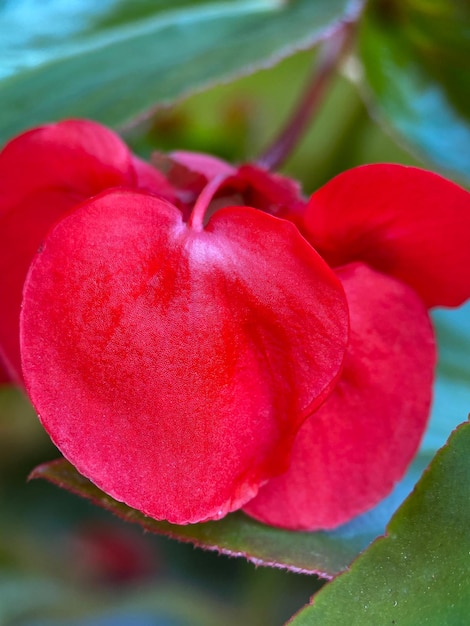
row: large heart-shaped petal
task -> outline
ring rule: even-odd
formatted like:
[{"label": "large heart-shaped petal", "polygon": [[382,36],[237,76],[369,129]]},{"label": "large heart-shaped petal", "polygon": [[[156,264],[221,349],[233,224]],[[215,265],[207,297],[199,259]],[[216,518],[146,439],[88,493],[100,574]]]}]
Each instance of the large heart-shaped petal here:
[{"label": "large heart-shaped petal", "polygon": [[244,509],[247,513],[269,524],[296,529],[327,529],[335,527],[373,506],[390,492],[395,482],[401,478],[416,452],[427,422],[430,406],[435,358],[435,347],[432,328],[424,304],[411,288],[395,279],[387,277],[361,264],[352,264],[337,271],[344,285],[350,312],[350,343],[342,375],[332,394],[318,411],[304,423],[295,440],[290,468],[285,474],[270,481]]},{"label": "large heart-shaped petal", "polygon": [[263,482],[286,469],[293,440],[302,422],[329,393],[341,370],[348,334],[348,311],[340,281],[291,224],[250,208],[225,208],[214,214],[204,230],[192,229],[174,206],[152,196],[124,190],[108,192],[83,204],[54,226],[33,264],[25,285],[21,327],[23,366],[27,389],[45,427],[65,456],[84,474],[110,495],[153,517],[181,524],[219,517],[250,500]]},{"label": "large heart-shaped petal", "polygon": [[124,143],[111,131],[94,122],[83,120],[70,120],[28,131],[10,142],[0,153],[0,272],[2,278],[0,285],[0,348],[12,376],[19,382],[21,377],[18,337],[18,325],[21,297],[24,280],[31,260],[50,227],[71,208],[86,199],[110,187],[119,186],[137,187],[167,196],[171,188],[162,175],[148,165],[133,157]]},{"label": "large heart-shaped petal", "polygon": [[374,164],[351,169],[337,176],[312,195],[304,217],[307,238],[332,266],[339,266],[352,261],[362,261],[382,272],[398,278],[413,287],[428,305],[457,306],[470,297],[470,192],[436,174],[416,168],[390,164]]}]

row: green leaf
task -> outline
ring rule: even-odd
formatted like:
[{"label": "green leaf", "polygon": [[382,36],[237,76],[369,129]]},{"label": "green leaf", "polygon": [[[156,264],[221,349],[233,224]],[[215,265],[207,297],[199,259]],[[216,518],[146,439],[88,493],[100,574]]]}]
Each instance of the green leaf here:
[{"label": "green leaf", "polygon": [[454,433],[446,446],[440,450],[411,495],[395,514],[387,528],[387,536],[379,539],[356,561],[348,571],[326,586],[315,596],[313,604],[302,611],[289,623],[293,626],[362,626],[382,624],[441,626],[459,626],[467,623],[470,612],[470,485],[470,423],[462,424]]},{"label": "green leaf", "polygon": [[125,123],[158,104],[170,102],[188,93],[274,63],[298,50],[310,47],[342,20],[355,17],[361,4],[358,0],[297,0],[293,1],[271,0],[180,1],[166,0],[142,0],[138,3],[122,0],[99,2],[65,3],[55,0],[46,4],[17,0],[0,6],[0,60],[0,98],[2,105],[0,124],[0,142],[28,126],[65,117],[90,117],[111,126]]},{"label": "green leaf", "polygon": [[420,156],[439,169],[465,183],[470,184],[470,110],[468,103],[470,88],[470,3],[466,0],[435,0],[428,2],[421,0],[376,0],[371,2],[364,16],[360,33],[360,51],[369,88],[372,108],[376,107],[379,118],[394,131]]},{"label": "green leaf", "polygon": [[330,577],[342,570],[348,565],[360,549],[368,544],[362,537],[346,540],[341,537],[330,536],[326,533],[309,533],[284,531],[261,524],[240,513],[234,513],[219,521],[181,526],[154,520],[145,516],[140,512],[114,500],[77,472],[73,466],[65,460],[58,460],[38,466],[32,473],[31,478],[44,478],[81,496],[89,499],[127,521],[139,524],[148,531],[165,535],[178,540],[193,543],[200,547],[235,556],[243,556],[257,564],[276,566],[307,573],[317,573],[325,577]]}]

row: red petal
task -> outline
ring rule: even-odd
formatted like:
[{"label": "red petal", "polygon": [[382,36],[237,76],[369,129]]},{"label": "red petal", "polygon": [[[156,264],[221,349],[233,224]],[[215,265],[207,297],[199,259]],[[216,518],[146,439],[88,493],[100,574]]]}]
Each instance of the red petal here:
[{"label": "red petal", "polygon": [[[96,123],[85,120],[70,120],[29,131],[11,141],[0,154],[0,274],[2,278],[0,285],[0,341],[10,373],[19,382],[21,378],[21,372],[18,340],[19,334],[18,323],[23,283],[32,258],[52,224],[75,205],[107,188],[118,185],[137,186],[144,178],[144,166],[138,164],[138,177],[134,165],[137,161],[117,135]],[[145,186],[150,183],[150,173],[145,169]]]},{"label": "red petal", "polygon": [[24,373],[28,391],[46,429],[65,456],[104,491],[153,517],[181,524],[219,517],[248,501],[266,479],[285,470],[293,438],[304,418],[327,395],[341,368],[348,332],[348,315],[343,290],[333,273],[291,224],[248,208],[226,208],[215,214],[205,230],[197,232],[186,226],[176,208],[153,196],[116,190],[89,201],[58,223],[48,236],[44,249],[36,258],[26,282],[22,318],[22,349]]},{"label": "red petal", "polygon": [[457,306],[470,297],[470,194],[462,188],[436,174],[415,168],[389,164],[362,166],[342,173],[312,195],[304,220],[308,239],[332,266],[338,266],[355,260],[362,261],[382,272],[396,277],[412,286],[428,305]]},{"label": "red petal", "polygon": [[0,310],[0,342],[6,366],[15,382],[21,383],[21,363],[19,347],[19,319],[23,285],[31,261],[43,238],[53,223],[81,199],[70,193],[47,191],[40,191],[32,198],[22,200],[13,210],[0,218],[0,274],[2,278],[0,282],[0,299],[2,303]]},{"label": "red petal", "polygon": [[361,264],[353,264],[339,270],[350,308],[350,344],[341,378],[332,394],[318,411],[304,423],[295,440],[290,468],[285,474],[270,481],[244,509],[250,515],[266,523],[287,528],[312,530],[333,528],[370,508],[386,496],[401,477],[415,454],[427,422],[430,406],[435,356],[435,348],[432,329],[424,304],[411,289],[404,284],[380,274]]},{"label": "red petal", "polygon": [[236,169],[232,166],[214,156],[201,153],[188,152],[184,151],[175,151],[169,154],[156,152],[152,156],[152,162],[155,168],[160,171],[171,184],[180,192],[182,202],[188,204],[192,204],[205,186],[213,179],[218,176],[231,176],[236,173]]},{"label": "red petal", "polygon": [[300,183],[291,179],[265,170],[254,165],[242,165],[237,171],[237,178],[244,183],[245,187],[244,197],[250,205],[280,217],[288,216],[290,220],[296,223],[305,209],[306,202],[301,193]]},{"label": "red petal", "polygon": [[6,145],[0,156],[0,215],[25,198],[39,189],[55,188],[87,198],[111,186],[124,185],[134,185],[135,178],[129,150],[116,134],[96,123],[86,120],[68,120],[63,122],[33,129],[19,136]]},{"label": "red petal", "polygon": [[220,175],[229,176],[235,174],[236,168],[224,161],[218,158],[208,154],[184,151],[173,151],[169,157],[174,164],[178,164],[190,171],[202,175],[207,182]]}]

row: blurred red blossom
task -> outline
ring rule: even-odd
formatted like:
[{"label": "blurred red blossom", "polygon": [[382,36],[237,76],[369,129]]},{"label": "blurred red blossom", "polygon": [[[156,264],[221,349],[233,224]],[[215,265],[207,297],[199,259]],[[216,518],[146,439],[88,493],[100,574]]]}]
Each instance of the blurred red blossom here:
[{"label": "blurred red blossom", "polygon": [[12,376],[23,382],[46,430],[65,457],[105,492],[155,518],[182,524],[218,518],[238,508],[269,524],[298,529],[332,528],[376,504],[403,474],[416,451],[429,415],[436,348],[426,306],[456,306],[470,296],[470,193],[430,171],[394,165],[365,166],[341,174],[305,201],[296,182],[253,165],[231,166],[213,157],[183,152],[154,156],[152,167],[132,155],[117,135],[93,122],[72,120],[29,131],[9,143],[0,155],[1,282],[0,345]]},{"label": "blurred red blossom", "polygon": [[68,549],[72,561],[84,580],[106,585],[128,585],[151,578],[160,568],[162,559],[151,546],[143,535],[133,532],[131,526],[117,526],[107,522],[94,521],[79,525],[72,535],[68,537]]}]

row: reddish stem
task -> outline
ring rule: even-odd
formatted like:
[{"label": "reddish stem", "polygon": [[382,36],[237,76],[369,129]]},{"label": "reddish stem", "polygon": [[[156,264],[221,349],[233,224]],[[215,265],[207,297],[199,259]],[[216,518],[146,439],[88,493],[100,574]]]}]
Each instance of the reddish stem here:
[{"label": "reddish stem", "polygon": [[303,135],[313,116],[321,103],[326,88],[332,77],[335,70],[351,43],[355,25],[351,22],[344,22],[340,28],[336,30],[334,34],[327,39],[321,49],[311,78],[289,120],[278,136],[264,152],[257,161],[258,165],[269,170],[277,169],[287,158]]},{"label": "reddish stem", "polygon": [[190,215],[188,222],[188,226],[194,230],[198,231],[202,231],[204,227],[204,218],[208,207],[214,195],[228,176],[227,174],[219,174],[209,181],[198,196]]}]

